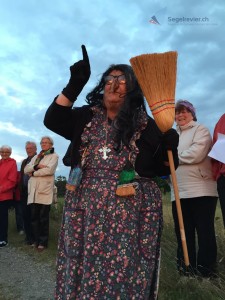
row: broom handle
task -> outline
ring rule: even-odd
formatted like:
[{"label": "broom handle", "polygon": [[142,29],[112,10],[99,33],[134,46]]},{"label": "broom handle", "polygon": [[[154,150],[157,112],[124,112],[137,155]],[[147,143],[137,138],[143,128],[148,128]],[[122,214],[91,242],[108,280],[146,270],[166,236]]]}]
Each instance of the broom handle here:
[{"label": "broom handle", "polygon": [[169,150],[167,151],[168,155],[170,168],[172,180],[172,182],[174,190],[176,205],[178,217],[179,224],[180,228],[180,232],[182,245],[184,257],[184,261],[186,266],[188,266],[190,265],[187,247],[185,232],[184,227],[183,218],[182,213],[181,206],[178,189],[177,185],[177,181],[176,176],[174,164],[173,155],[171,150]]}]

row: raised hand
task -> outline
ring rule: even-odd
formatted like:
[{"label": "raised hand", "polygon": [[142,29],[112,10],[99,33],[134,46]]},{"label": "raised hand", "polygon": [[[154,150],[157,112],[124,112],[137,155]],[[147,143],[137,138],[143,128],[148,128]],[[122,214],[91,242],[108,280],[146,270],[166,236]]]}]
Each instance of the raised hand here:
[{"label": "raised hand", "polygon": [[68,98],[71,102],[74,102],[79,94],[80,94],[83,88],[89,79],[91,73],[89,60],[85,45],[81,45],[82,49],[83,59],[75,63],[71,66],[70,67],[70,72],[71,74],[70,79],[66,87],[63,89],[62,94]]}]

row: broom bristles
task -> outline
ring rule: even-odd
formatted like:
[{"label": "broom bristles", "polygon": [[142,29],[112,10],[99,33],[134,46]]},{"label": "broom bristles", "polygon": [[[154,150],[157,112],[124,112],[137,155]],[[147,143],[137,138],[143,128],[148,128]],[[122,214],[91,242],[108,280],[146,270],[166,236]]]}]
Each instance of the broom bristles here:
[{"label": "broom bristles", "polygon": [[177,51],[169,51],[171,52],[149,54],[145,54],[134,57],[130,59],[130,62],[138,81],[144,95],[147,101],[154,118],[158,126],[163,133],[170,129],[173,125],[175,117],[175,97],[176,81],[177,59]]}]

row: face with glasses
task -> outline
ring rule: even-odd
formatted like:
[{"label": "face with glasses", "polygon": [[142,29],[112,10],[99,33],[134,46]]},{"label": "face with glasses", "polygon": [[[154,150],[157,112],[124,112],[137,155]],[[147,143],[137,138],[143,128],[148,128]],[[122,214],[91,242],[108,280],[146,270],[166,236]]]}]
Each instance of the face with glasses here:
[{"label": "face with glasses", "polygon": [[0,151],[0,154],[3,160],[9,158],[11,154],[11,151],[10,150],[6,148],[2,148]]},{"label": "face with glasses", "polygon": [[108,75],[104,77],[105,84],[110,85],[111,85],[115,82],[118,82],[119,86],[121,84],[123,84],[121,85],[126,84],[126,79],[124,74],[120,75]]},{"label": "face with glasses", "polygon": [[45,151],[46,151],[52,148],[52,144],[50,140],[46,138],[43,138],[41,141],[40,146],[41,144],[41,149]]},{"label": "face with glasses", "polygon": [[112,70],[109,75],[105,76],[104,80],[105,80],[104,94],[103,98],[105,107],[110,118],[110,114],[111,115],[113,119],[119,111],[124,101],[124,98],[126,94],[126,80],[125,76],[121,71],[117,70]]}]

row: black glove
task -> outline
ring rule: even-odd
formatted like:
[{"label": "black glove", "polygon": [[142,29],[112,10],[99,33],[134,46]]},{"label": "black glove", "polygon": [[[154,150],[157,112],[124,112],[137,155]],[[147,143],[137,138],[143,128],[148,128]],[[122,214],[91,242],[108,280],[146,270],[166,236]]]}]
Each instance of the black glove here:
[{"label": "black glove", "polygon": [[82,45],[83,60],[77,61],[74,65],[70,66],[70,70],[71,76],[69,81],[66,87],[63,89],[62,94],[68,98],[71,102],[74,102],[79,94],[80,94],[83,88],[89,79],[91,73],[90,69],[90,65],[88,55],[86,50],[86,46]]},{"label": "black glove", "polygon": [[175,129],[170,128],[167,132],[163,133],[162,139],[164,140],[162,142],[164,147],[168,150],[176,150],[178,146],[179,140],[179,136]]}]

